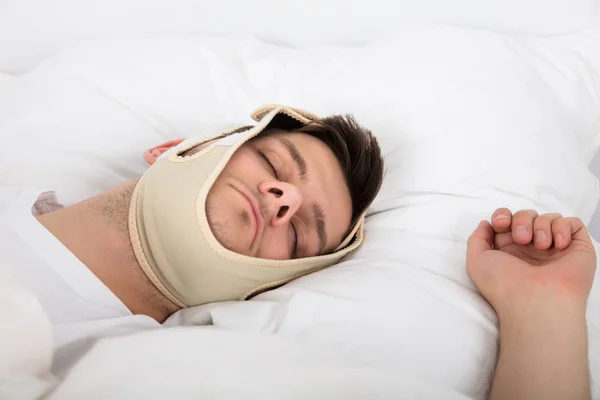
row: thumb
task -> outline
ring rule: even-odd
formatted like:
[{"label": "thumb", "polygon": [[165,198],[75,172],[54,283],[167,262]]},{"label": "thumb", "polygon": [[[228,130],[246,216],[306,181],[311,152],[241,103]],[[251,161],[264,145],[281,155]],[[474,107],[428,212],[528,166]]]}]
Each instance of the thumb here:
[{"label": "thumb", "polygon": [[571,230],[572,240],[579,240],[591,246],[593,246],[590,235],[584,223],[579,218],[573,217],[567,217],[569,218],[564,218],[569,221],[569,223]]},{"label": "thumb", "polygon": [[492,249],[495,234],[491,225],[486,220],[482,220],[467,241],[467,253],[466,257],[468,266],[473,263],[478,255],[484,252]]}]

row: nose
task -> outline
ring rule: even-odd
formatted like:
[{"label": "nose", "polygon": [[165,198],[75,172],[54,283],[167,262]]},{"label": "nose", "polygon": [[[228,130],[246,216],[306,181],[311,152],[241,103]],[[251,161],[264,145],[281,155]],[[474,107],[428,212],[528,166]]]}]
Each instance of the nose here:
[{"label": "nose", "polygon": [[298,188],[294,185],[289,183],[277,181],[268,181],[260,184],[258,189],[260,194],[264,196],[264,200],[269,210],[271,216],[270,223],[273,226],[278,226],[287,223],[298,210],[302,202],[302,196]]}]

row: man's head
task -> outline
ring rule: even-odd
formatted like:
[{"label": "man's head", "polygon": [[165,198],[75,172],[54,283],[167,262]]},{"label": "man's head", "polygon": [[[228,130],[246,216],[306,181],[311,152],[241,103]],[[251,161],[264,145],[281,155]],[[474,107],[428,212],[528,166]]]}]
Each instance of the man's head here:
[{"label": "man's head", "polygon": [[[132,197],[129,221],[131,243],[140,266],[153,283],[171,302],[182,307],[214,301],[243,299],[301,276],[332,265],[362,243],[364,212],[379,190],[383,173],[383,163],[378,144],[369,131],[361,127],[350,117],[335,116],[321,119],[305,111],[279,106],[264,106],[252,114],[258,124],[223,133],[210,140],[194,137],[177,146],[149,169],[138,182]],[[146,159],[152,164],[156,156],[178,144],[171,142],[146,152]]]},{"label": "man's head", "polygon": [[[234,252],[258,258],[275,259],[301,258],[331,253],[341,242],[351,227],[374,199],[381,185],[383,174],[383,162],[378,144],[371,132],[361,126],[350,116],[332,116],[289,129],[275,128],[267,129],[258,136],[245,143],[233,154],[208,193],[206,210],[211,230],[221,245]],[[173,141],[148,150],[144,155],[151,165],[160,154],[182,141]],[[188,150],[186,155],[195,154],[208,144],[203,144]]]}]

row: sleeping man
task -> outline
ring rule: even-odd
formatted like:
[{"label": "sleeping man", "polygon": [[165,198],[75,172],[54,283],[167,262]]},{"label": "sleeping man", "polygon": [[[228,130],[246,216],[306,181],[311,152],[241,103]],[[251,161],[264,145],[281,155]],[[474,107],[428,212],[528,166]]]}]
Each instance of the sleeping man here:
[{"label": "sleeping man", "polygon": [[158,327],[172,314],[182,308],[220,301],[242,300],[333,264],[360,245],[365,211],[378,193],[383,178],[383,162],[379,146],[371,132],[363,128],[351,117],[333,116],[321,119],[305,111],[275,106],[265,106],[252,114],[258,124],[219,133],[213,140],[191,139],[166,143],[147,152],[144,156],[151,166],[142,177],[68,207],[61,207],[52,193],[20,189],[3,189],[2,204],[5,210],[0,226],[0,256],[20,283],[36,295],[53,328],[55,347],[54,372],[60,375],[96,338]]}]

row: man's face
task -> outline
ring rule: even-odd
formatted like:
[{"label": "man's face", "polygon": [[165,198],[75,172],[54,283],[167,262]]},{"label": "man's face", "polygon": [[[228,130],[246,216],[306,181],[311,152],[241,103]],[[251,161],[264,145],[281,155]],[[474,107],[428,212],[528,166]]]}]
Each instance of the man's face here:
[{"label": "man's face", "polygon": [[225,247],[239,254],[268,259],[286,259],[308,257],[332,252],[340,243],[350,226],[352,207],[351,198],[340,165],[331,150],[321,141],[309,135],[297,133],[278,132],[273,134],[261,136],[244,144],[234,154],[209,191],[206,206],[209,224],[217,240]]}]

